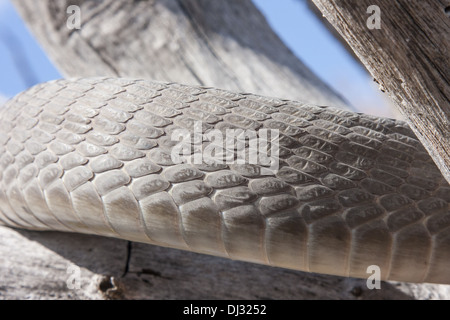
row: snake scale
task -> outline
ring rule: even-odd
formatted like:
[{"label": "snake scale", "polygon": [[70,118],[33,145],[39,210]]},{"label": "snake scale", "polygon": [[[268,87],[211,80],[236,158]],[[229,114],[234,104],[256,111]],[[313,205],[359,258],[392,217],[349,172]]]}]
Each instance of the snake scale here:
[{"label": "snake scale", "polygon": [[[0,111],[0,222],[7,226],[36,230],[58,230],[107,236],[285,268],[335,275],[368,278],[367,267],[373,265],[379,266],[382,279],[415,282],[450,283],[450,188],[425,150],[405,122],[304,103],[206,87],[116,78],[85,78],[53,81],[35,86],[11,99]],[[170,153],[174,145],[170,135],[177,129],[193,130],[195,121],[201,121],[201,131],[236,129],[276,129],[279,133],[278,171],[261,164],[237,163],[174,163]]]}]

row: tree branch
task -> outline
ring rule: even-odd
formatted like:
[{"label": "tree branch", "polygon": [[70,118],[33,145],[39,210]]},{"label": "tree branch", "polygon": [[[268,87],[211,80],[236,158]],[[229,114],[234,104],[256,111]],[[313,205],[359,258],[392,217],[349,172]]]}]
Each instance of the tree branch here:
[{"label": "tree branch", "polygon": [[[450,181],[450,74],[448,67],[450,63],[449,49],[450,21],[445,11],[450,4],[448,0],[429,1],[413,0],[401,0],[397,1],[385,0],[313,0],[325,16],[346,40],[379,84],[382,91],[386,91],[401,111],[409,120],[410,126],[428,151],[449,183]],[[377,5],[381,11],[381,29],[369,29],[366,22],[370,15],[366,12],[369,5]]]}]

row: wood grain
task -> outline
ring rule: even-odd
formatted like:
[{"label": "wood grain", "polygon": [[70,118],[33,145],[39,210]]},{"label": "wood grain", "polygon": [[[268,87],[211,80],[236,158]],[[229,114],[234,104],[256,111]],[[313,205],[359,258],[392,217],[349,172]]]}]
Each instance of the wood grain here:
[{"label": "wood grain", "polygon": [[[415,0],[401,0],[397,1],[383,0],[363,0],[359,1],[349,0],[313,0],[324,15],[350,45],[378,83],[382,91],[386,91],[404,115],[408,118],[408,122],[419,139],[424,145],[448,181],[450,181],[450,69],[450,20],[447,13],[450,5],[448,0],[427,1]],[[370,15],[366,12],[369,5],[377,5],[381,11],[381,29],[368,29],[366,22]]]},{"label": "wood grain", "polygon": [[[63,74],[68,77],[117,76],[163,81],[171,81],[188,84],[212,86],[230,90],[250,92],[348,108],[349,104],[338,94],[322,81],[289,50],[272,30],[262,15],[250,1],[161,0],[157,1],[94,1],[88,0],[68,1],[52,1],[14,0],[15,5],[40,43]],[[66,27],[67,14],[66,9],[69,4],[79,5],[81,13],[81,30],[71,30]]]}]

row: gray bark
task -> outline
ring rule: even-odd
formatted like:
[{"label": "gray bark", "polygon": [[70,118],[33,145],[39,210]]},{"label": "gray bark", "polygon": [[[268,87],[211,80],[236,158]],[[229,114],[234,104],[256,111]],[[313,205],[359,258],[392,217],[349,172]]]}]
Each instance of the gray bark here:
[{"label": "gray bark", "polygon": [[[446,179],[450,182],[450,75],[448,66],[450,65],[450,21],[446,12],[450,4],[449,0],[427,1],[416,0],[412,1],[368,0],[356,1],[334,0],[313,0],[325,16],[350,45],[379,84],[381,89],[387,92],[402,113],[406,116],[411,127],[430,154]],[[366,22],[370,15],[365,12],[370,5],[378,5],[381,13],[381,29],[368,29]]]},{"label": "gray bark", "polygon": [[[348,107],[347,103],[308,69],[282,42],[271,29],[262,15],[250,1],[198,1],[194,0],[132,1],[49,1],[13,0],[16,6],[45,50],[66,77],[107,76],[117,76],[211,86],[237,91],[243,91],[320,104]],[[78,4],[81,10],[81,30],[66,28],[67,15],[66,10],[69,4]]]},{"label": "gray bark", "polygon": [[[262,16],[249,1],[84,1],[70,1],[82,7],[82,27],[80,31],[68,30],[65,25],[67,1],[52,1],[12,0],[38,39],[65,76],[98,76],[113,75],[200,84],[287,98],[345,107],[347,103],[312,74],[282,43],[270,29]],[[21,231],[0,227],[0,298],[17,299],[93,299],[114,298],[125,299],[148,298],[195,299],[209,298],[222,299],[367,299],[449,298],[448,286],[382,283],[382,290],[367,290],[366,281],[291,271],[135,243],[131,245],[130,259],[127,264],[128,243],[121,240],[66,233]],[[81,289],[69,289],[66,283],[69,278],[67,267],[73,264],[81,268]]]}]

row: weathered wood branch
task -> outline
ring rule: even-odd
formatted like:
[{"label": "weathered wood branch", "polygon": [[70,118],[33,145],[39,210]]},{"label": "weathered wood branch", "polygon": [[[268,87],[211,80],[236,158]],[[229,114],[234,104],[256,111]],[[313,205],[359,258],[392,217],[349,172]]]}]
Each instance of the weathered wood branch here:
[{"label": "weathered wood branch", "polygon": [[[415,0],[400,0],[396,1],[386,0],[313,0],[325,16],[346,40],[359,57],[383,90],[387,92],[404,115],[409,119],[409,123],[417,136],[424,145],[446,178],[450,183],[450,74],[449,70],[450,60],[450,20],[446,12],[450,5],[448,0],[427,1]],[[380,8],[381,29],[370,29],[366,21],[373,12],[367,13],[368,7],[374,4]]]},{"label": "weathered wood branch", "polygon": [[[198,1],[194,0],[124,1],[53,1],[13,0],[17,8],[41,44],[64,75],[69,77],[104,76],[117,76],[213,86],[238,91],[244,91],[307,101],[313,103],[348,107],[347,103],[307,68],[283,43],[272,30],[262,15],[250,1]],[[81,13],[81,30],[66,28],[67,17],[66,8],[72,4],[79,5]]]},{"label": "weathered wood branch", "polygon": [[[381,283],[381,290],[367,290],[366,280],[312,274],[269,267],[148,245],[133,243],[129,272],[123,276],[126,259],[126,241],[87,235],[53,232],[41,232],[19,231],[0,226],[0,299],[174,299],[413,299],[443,299],[448,297],[448,286],[424,284]],[[68,289],[67,283],[71,274],[67,272],[69,266],[80,266],[79,288]]]}]

